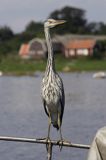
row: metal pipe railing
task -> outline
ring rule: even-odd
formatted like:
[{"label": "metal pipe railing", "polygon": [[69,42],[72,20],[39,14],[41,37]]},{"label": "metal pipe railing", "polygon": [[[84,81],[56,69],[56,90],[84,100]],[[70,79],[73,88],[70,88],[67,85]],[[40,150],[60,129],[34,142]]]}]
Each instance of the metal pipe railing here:
[{"label": "metal pipe railing", "polygon": [[48,155],[47,153],[48,160],[51,160],[52,158],[52,149],[53,145],[55,146],[70,147],[84,149],[89,149],[90,147],[90,145],[79,144],[73,143],[69,141],[65,141],[65,139],[61,144],[61,140],[60,142],[55,140],[46,141],[48,140],[45,138],[35,138],[37,139],[33,138],[26,138],[22,137],[24,138],[16,137],[2,136],[0,136],[0,141],[10,141],[17,142],[32,143],[36,143],[48,145],[48,151],[47,149]]}]

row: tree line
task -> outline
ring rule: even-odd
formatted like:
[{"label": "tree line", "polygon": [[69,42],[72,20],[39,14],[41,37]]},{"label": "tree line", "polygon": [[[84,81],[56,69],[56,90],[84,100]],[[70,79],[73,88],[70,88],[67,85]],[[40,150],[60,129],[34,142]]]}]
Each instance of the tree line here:
[{"label": "tree line", "polygon": [[[77,8],[68,6],[66,6],[62,8],[63,9],[53,11],[48,17],[49,18],[59,19],[63,19],[67,21],[66,23],[59,28],[59,27],[54,28],[53,33],[64,35],[62,34],[71,34],[69,33],[78,34],[102,35],[106,35],[106,24],[103,22],[88,22],[87,18],[86,17],[86,11],[82,9]],[[13,32],[11,28],[7,26],[0,27],[0,54],[7,54],[16,51],[18,51],[20,46],[22,43],[26,43],[33,38],[38,37],[44,37],[43,27],[43,23],[42,22],[38,22],[32,21],[28,23],[23,32],[17,34]]]}]

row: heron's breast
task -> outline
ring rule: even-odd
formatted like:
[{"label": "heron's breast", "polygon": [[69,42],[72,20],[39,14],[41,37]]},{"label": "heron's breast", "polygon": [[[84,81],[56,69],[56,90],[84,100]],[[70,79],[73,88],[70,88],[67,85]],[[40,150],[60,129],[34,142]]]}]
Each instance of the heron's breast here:
[{"label": "heron's breast", "polygon": [[59,89],[55,86],[51,84],[46,86],[43,88],[43,98],[45,99],[46,103],[46,104],[50,105],[48,104],[53,105],[57,105],[58,102],[60,98],[59,91]]}]

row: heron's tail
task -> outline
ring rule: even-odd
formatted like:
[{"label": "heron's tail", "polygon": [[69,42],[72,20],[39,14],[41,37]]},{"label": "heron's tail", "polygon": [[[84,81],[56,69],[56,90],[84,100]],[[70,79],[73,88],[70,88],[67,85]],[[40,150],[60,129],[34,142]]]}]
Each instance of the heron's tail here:
[{"label": "heron's tail", "polygon": [[59,129],[59,128],[58,124],[53,124],[53,128],[54,126],[58,131]]},{"label": "heron's tail", "polygon": [[58,118],[57,114],[52,114],[51,117],[51,123],[53,124],[53,128],[54,126],[58,131],[59,129]]}]

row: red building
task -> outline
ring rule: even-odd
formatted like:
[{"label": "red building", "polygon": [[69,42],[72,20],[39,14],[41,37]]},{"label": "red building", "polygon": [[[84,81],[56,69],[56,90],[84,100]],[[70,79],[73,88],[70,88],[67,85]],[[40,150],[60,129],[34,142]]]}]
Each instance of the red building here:
[{"label": "red building", "polygon": [[22,44],[20,48],[19,53],[20,57],[24,59],[28,59],[29,57],[29,44]]},{"label": "red building", "polygon": [[92,39],[80,39],[78,40],[72,40],[67,43],[64,47],[64,51],[65,57],[68,57],[66,58],[70,57],[85,56],[91,56],[93,53],[96,43],[96,41]]}]

